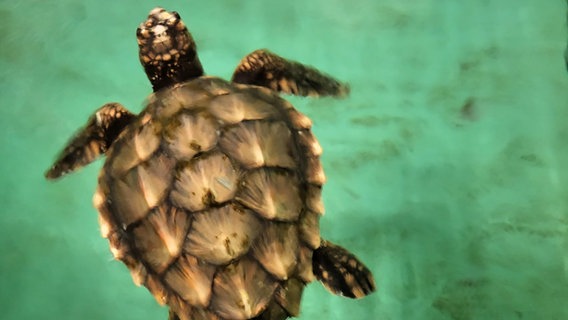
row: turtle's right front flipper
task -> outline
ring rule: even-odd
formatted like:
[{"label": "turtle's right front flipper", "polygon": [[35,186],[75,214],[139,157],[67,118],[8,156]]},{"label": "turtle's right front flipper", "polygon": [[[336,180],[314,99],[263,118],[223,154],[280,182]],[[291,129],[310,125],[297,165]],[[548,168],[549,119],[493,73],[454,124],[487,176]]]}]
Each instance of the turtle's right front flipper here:
[{"label": "turtle's right front flipper", "polygon": [[324,96],[343,97],[349,94],[349,86],[314,68],[297,62],[286,59],[271,52],[265,49],[261,49],[253,52],[244,57],[239,64],[233,74],[232,78],[232,82],[237,83],[261,86],[283,93],[301,96],[308,96],[315,97]]},{"label": "turtle's right front flipper", "polygon": [[64,175],[88,164],[95,160],[101,155],[105,153],[124,128],[134,119],[135,115],[130,112],[119,103],[108,103],[103,106],[94,113],[89,119],[85,127],[78,131],[76,135],[68,142],[66,146],[50,169],[45,173],[45,177],[50,180],[59,178]]}]

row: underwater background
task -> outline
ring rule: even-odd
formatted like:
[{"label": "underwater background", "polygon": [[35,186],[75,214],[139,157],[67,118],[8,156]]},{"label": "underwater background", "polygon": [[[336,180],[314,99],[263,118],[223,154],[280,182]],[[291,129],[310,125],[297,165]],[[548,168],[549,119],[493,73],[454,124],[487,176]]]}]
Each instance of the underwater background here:
[{"label": "underwater background", "polygon": [[158,1],[0,0],[0,154],[0,319],[167,319],[167,309],[159,306],[145,288],[136,288],[125,266],[113,260],[106,241],[100,237],[96,212],[91,203],[101,161],[52,184],[42,176],[64,144],[101,104],[117,100],[133,111],[140,111],[151,88],[138,61],[135,29],[156,5],[178,11],[192,32],[207,73],[228,78],[241,58],[256,48],[268,48],[285,57],[312,65],[350,83],[352,92],[345,100],[289,98],[296,107],[314,120],[313,129],[324,149],[323,162],[328,181],[323,191],[327,214],[321,220],[322,235],[354,251],[374,272],[379,291],[357,302],[329,294],[319,283],[312,283],[304,292],[300,319],[438,319],[442,320],[505,319],[568,320],[568,100],[568,78],[565,62],[567,3],[563,0],[416,0]]}]

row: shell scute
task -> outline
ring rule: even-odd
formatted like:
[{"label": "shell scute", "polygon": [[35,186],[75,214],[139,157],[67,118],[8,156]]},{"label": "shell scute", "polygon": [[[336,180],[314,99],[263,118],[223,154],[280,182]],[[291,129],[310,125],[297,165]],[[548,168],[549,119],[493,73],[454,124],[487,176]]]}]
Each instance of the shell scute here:
[{"label": "shell scute", "polygon": [[300,191],[299,181],[296,176],[287,172],[279,172],[275,170],[267,169],[261,169],[250,172],[244,177],[237,193],[235,199],[245,206],[253,210],[266,219],[273,219],[285,221],[293,221],[297,219],[303,206]]},{"label": "shell scute", "polygon": [[213,288],[213,295],[211,306],[220,316],[229,319],[249,319],[254,317],[261,313],[272,299],[274,292],[278,285],[276,281],[265,271],[263,270],[257,262],[251,259],[245,258],[229,265],[218,272],[215,277]]},{"label": "shell scute", "polygon": [[226,205],[219,208],[214,208],[198,213],[194,213],[194,220],[188,236],[184,250],[191,254],[212,264],[219,265],[225,264],[246,254],[261,229],[261,223],[255,215],[248,210],[241,210],[232,205]]},{"label": "shell scute", "polygon": [[205,307],[209,304],[214,273],[216,269],[213,265],[210,265],[195,257],[185,253],[168,271],[165,276],[165,282],[175,291],[178,296],[191,305],[201,307]]},{"label": "shell scute", "polygon": [[173,187],[171,194],[171,199],[173,203],[186,209],[192,211],[199,211],[208,207],[212,204],[218,204],[232,199],[237,189],[238,180],[240,173],[233,165],[228,157],[221,153],[212,153],[196,159],[180,170]]},{"label": "shell scute", "polygon": [[144,259],[157,273],[162,273],[181,253],[185,238],[191,222],[190,218],[184,210],[165,205],[157,208],[150,213],[146,219],[133,229],[133,240],[134,244]]},{"label": "shell scute", "polygon": [[215,119],[207,114],[201,113],[184,114],[179,115],[174,121],[169,121],[169,126],[164,129],[164,139],[168,148],[177,159],[185,159],[189,160],[199,153],[209,151],[216,145],[218,136],[217,135],[218,128]]},{"label": "shell scute", "polygon": [[266,121],[247,121],[238,124],[229,128],[223,132],[220,141],[220,147],[230,156],[236,160],[243,166],[248,169],[257,168],[262,166],[279,167],[292,169],[296,167],[295,152],[292,143],[292,135],[288,127],[281,121],[272,122]]}]

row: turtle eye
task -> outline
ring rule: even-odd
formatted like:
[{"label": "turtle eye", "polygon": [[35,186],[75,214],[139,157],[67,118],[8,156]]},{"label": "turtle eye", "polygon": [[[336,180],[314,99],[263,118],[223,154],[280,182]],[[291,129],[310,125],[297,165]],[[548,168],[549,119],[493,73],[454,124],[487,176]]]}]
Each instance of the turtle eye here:
[{"label": "turtle eye", "polygon": [[137,28],[136,33],[138,39],[145,38],[145,39],[149,37],[150,35],[147,28],[141,26]]}]

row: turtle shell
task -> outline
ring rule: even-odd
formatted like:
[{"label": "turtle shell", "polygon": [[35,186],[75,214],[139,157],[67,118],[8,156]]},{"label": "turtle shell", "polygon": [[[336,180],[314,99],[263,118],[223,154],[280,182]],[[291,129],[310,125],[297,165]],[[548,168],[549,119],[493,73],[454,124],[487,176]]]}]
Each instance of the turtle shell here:
[{"label": "turtle shell", "polygon": [[310,130],[311,121],[274,92],[261,87],[233,84],[219,78],[202,77],[155,93],[149,98],[147,107],[121,134],[107,153],[107,159],[99,177],[99,184],[93,200],[99,213],[102,236],[109,240],[113,256],[127,265],[136,284],[146,286],[159,303],[168,305],[180,319],[247,319],[257,317],[268,319],[281,319],[298,314],[303,286],[313,279],[311,258],[313,251],[320,246],[319,218],[323,211],[320,192],[325,178],[319,158],[322,150]]}]

